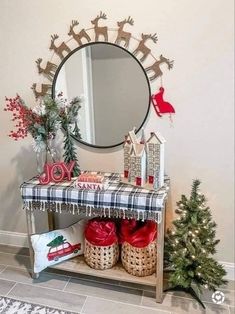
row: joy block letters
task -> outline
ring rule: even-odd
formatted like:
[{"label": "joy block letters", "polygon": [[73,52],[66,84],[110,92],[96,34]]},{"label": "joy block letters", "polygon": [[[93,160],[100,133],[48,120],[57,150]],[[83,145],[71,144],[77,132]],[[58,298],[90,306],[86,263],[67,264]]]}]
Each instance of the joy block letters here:
[{"label": "joy block letters", "polygon": [[51,182],[55,182],[56,183],[63,181],[64,179],[68,179],[66,180],[71,181],[71,174],[75,164],[75,161],[72,161],[68,164],[63,163],[65,162],[58,162],[50,164],[45,164],[44,168],[44,172],[39,178],[39,180],[40,184],[44,184],[45,185]]}]

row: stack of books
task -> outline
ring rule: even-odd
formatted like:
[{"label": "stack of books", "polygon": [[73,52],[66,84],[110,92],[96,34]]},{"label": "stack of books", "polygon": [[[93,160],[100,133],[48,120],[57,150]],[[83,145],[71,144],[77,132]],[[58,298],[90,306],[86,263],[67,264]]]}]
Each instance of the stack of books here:
[{"label": "stack of books", "polygon": [[74,186],[79,189],[98,190],[103,190],[107,188],[108,186],[108,181],[106,180],[104,175],[100,174],[86,172],[81,174],[74,183]]}]

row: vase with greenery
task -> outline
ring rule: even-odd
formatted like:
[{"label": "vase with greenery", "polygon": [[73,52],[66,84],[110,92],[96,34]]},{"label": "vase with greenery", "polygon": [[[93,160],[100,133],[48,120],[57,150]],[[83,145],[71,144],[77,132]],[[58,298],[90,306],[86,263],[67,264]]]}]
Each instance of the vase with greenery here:
[{"label": "vase with greenery", "polygon": [[81,135],[77,123],[78,112],[81,107],[81,98],[75,98],[70,102],[64,100],[61,95],[58,98],[54,99],[48,96],[41,99],[34,108],[29,108],[18,94],[15,98],[6,98],[6,105],[4,110],[12,113],[12,119],[15,129],[10,131],[9,137],[17,141],[26,137],[30,134],[33,139],[33,147],[37,157],[37,170],[40,175],[43,171],[45,162],[54,162],[58,161],[56,149],[54,144],[57,133],[62,127],[64,130],[64,161],[68,163],[73,160],[75,161],[74,176],[78,175],[80,170],[78,165],[76,152],[72,135],[73,130],[72,129],[75,124],[74,129],[77,135]]}]

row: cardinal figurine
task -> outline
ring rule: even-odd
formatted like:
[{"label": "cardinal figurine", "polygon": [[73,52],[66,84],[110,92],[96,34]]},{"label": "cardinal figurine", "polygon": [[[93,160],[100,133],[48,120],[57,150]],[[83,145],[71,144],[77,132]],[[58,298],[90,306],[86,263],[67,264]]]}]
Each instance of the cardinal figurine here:
[{"label": "cardinal figurine", "polygon": [[168,102],[167,102],[163,99],[164,89],[165,88],[161,87],[159,88],[159,92],[153,95],[152,96],[152,102],[157,115],[160,117],[162,117],[162,114],[166,114],[168,113],[170,114],[175,113],[175,110],[173,106]]}]

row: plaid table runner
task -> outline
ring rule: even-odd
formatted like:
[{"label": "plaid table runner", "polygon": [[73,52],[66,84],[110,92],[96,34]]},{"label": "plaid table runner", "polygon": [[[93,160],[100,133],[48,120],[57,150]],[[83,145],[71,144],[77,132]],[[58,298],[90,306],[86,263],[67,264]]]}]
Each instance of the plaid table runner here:
[{"label": "plaid table runner", "polygon": [[86,216],[96,216],[122,218],[133,218],[143,220],[149,219],[161,222],[161,212],[166,200],[169,187],[169,179],[165,177],[165,185],[157,191],[153,191],[130,185],[120,182],[120,175],[116,173],[106,173],[96,172],[104,175],[110,183],[107,189],[103,190],[96,190],[78,189],[73,186],[76,178],[71,181],[60,182],[59,184],[52,183],[48,185],[41,185],[36,177],[21,185],[21,193],[25,209],[32,210],[52,211],[60,213],[65,212],[76,214],[85,213]]}]

